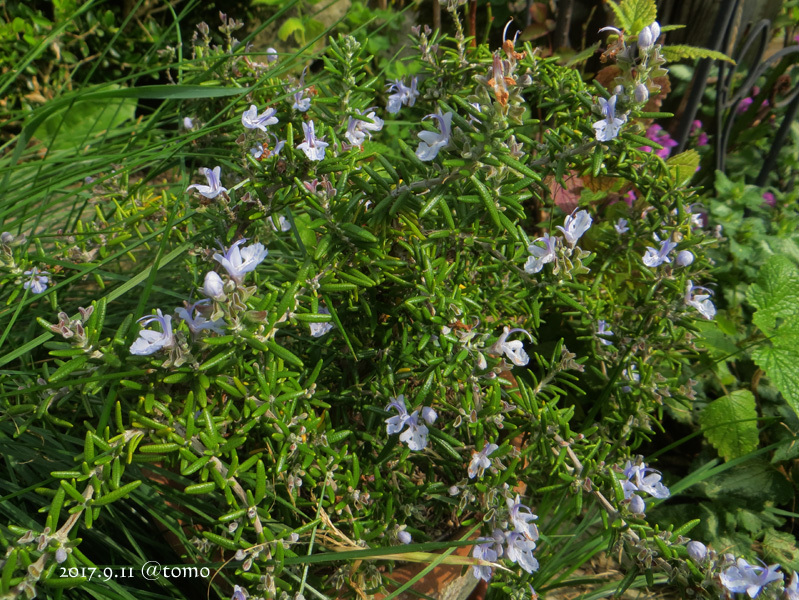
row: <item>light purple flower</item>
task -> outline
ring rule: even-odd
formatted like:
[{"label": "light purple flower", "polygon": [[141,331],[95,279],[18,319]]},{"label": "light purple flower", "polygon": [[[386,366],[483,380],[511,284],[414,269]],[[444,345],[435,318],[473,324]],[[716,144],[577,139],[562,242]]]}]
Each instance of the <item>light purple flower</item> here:
[{"label": "light purple flower", "polygon": [[529,363],[529,357],[523,349],[523,341],[517,340],[508,342],[507,339],[510,335],[516,332],[520,332],[524,333],[533,341],[531,334],[523,329],[517,328],[511,329],[506,326],[498,340],[492,347],[491,351],[495,354],[501,355],[503,354],[512,361],[515,366],[523,366]]},{"label": "light purple flower", "polygon": [[316,161],[320,161],[324,159],[325,153],[325,148],[329,145],[328,143],[316,138],[315,133],[314,125],[313,121],[309,121],[302,124],[305,136],[305,141],[297,146],[300,149],[304,152],[309,160]]},{"label": "light purple flower", "polygon": [[616,224],[614,224],[614,228],[619,235],[623,234],[629,231],[628,222],[625,218],[619,218]]},{"label": "light purple flower", "polygon": [[602,113],[606,118],[594,123],[593,126],[598,141],[606,142],[616,138],[620,130],[626,119],[617,118],[615,112],[616,96],[615,94],[607,100],[603,98],[598,99]]},{"label": "light purple flower", "polygon": [[797,574],[797,571],[793,571],[791,581],[789,585],[785,587],[785,594],[786,600],[799,600],[799,574]]},{"label": "light purple flower", "polygon": [[221,166],[217,166],[212,169],[202,168],[201,171],[207,179],[208,185],[194,184],[188,186],[186,190],[187,192],[192,189],[195,189],[203,196],[210,199],[216,198],[219,194],[228,192],[227,188],[223,187],[220,182]]},{"label": "light purple flower", "polygon": [[[532,274],[540,272],[545,264],[555,261],[557,259],[556,248],[556,243],[559,238],[550,236],[545,232],[543,237],[537,238],[534,242],[528,246],[528,251],[532,256],[528,257],[526,264],[525,262],[524,270],[528,273]],[[543,241],[544,247],[539,246],[534,243]]]},{"label": "light purple flower", "polygon": [[649,91],[645,84],[639,83],[634,89],[633,96],[636,102],[641,103],[646,102],[649,98]]},{"label": "light purple flower", "polygon": [[48,275],[49,273],[45,271],[41,271],[36,267],[32,267],[30,270],[24,271],[23,275],[27,276],[28,280],[23,283],[23,289],[30,289],[31,293],[36,294],[43,293],[47,288],[49,281]]},{"label": "light purple flower", "polygon": [[305,112],[310,109],[311,102],[310,98],[304,97],[305,91],[303,90],[299,90],[293,94],[294,102],[292,108],[301,112]]},{"label": "light purple flower", "polygon": [[400,542],[404,544],[410,544],[412,541],[412,537],[410,533],[404,530],[402,530],[397,533],[397,537]]},{"label": "light purple flower", "polygon": [[630,499],[629,507],[630,511],[634,514],[638,514],[643,515],[645,512],[645,508],[646,508],[644,500],[637,494],[633,494]]},{"label": "light purple flower", "polygon": [[[334,325],[330,322],[316,322],[314,323],[309,323],[310,333],[312,337],[320,337],[324,335],[333,329]],[[319,308],[319,314],[330,314],[330,310],[325,307]]]},{"label": "light purple flower", "polygon": [[491,460],[487,457],[500,447],[494,443],[484,444],[484,447],[478,452],[473,452],[472,459],[468,468],[468,474],[469,478],[474,478],[478,475],[482,477],[483,473],[491,464]]},{"label": "light purple flower", "polygon": [[640,51],[644,52],[653,46],[657,41],[660,35],[660,25],[655,21],[650,25],[642,29],[638,36],[638,41],[637,41]]},{"label": "light purple flower", "polygon": [[184,117],[183,120],[183,127],[188,130],[190,130],[194,128],[194,124],[192,119],[189,117]]},{"label": "light purple flower", "polygon": [[660,241],[660,249],[658,250],[652,247],[647,247],[647,251],[643,257],[643,263],[648,267],[652,268],[657,267],[664,263],[670,263],[671,259],[668,255],[677,245],[676,243],[666,240]]},{"label": "light purple flower", "polygon": [[276,109],[272,108],[268,108],[263,112],[259,116],[256,105],[251,105],[249,109],[245,110],[241,119],[243,126],[248,129],[259,129],[264,132],[266,132],[266,127],[278,123],[278,119],[275,117]]},{"label": "light purple flower", "polygon": [[227,325],[224,319],[220,318],[212,321],[207,319],[200,314],[198,306],[209,303],[209,299],[202,299],[189,306],[189,309],[181,307],[175,310],[178,317],[186,322],[192,335],[195,336],[204,330],[208,330],[218,334],[224,333],[224,329]]},{"label": "light purple flower", "polygon": [[272,63],[278,60],[279,56],[277,52],[273,47],[267,48],[265,53],[266,59],[268,63]]},{"label": "light purple flower", "polygon": [[[394,408],[398,411],[398,415],[386,419],[387,431],[389,435],[400,432],[405,426],[409,428],[400,434],[400,441],[405,442],[410,450],[419,451],[426,447],[429,430],[419,419],[420,411],[418,410],[409,415],[406,409],[403,394],[399,396],[387,405],[386,410]],[[430,425],[437,419],[437,414],[431,407],[422,407],[420,417]]]},{"label": "light purple flower", "polygon": [[[695,308],[704,317],[710,321],[715,315],[716,311],[715,307],[710,300],[711,291],[701,286],[694,286],[691,280],[687,280],[685,299],[686,304]],[[707,292],[708,293],[695,293],[696,290]]]},{"label": "light purple flower", "polygon": [[235,584],[233,593],[230,600],[246,600],[249,596],[248,592],[243,588]]},{"label": "light purple flower", "polygon": [[371,131],[380,131],[384,124],[383,120],[376,116],[373,110],[365,115],[366,120],[349,117],[348,127],[345,136],[350,143],[354,146],[359,146],[363,144],[367,136],[371,138]]},{"label": "light purple flower", "polygon": [[[477,540],[485,542],[474,546],[472,554],[473,558],[490,562],[496,562],[501,555],[502,549],[493,538],[480,538]],[[481,579],[485,581],[490,581],[492,574],[492,568],[486,565],[473,565],[473,574],[476,579]],[[499,552],[496,550],[499,546]]]},{"label": "light purple flower", "polygon": [[533,554],[536,544],[532,541],[526,538],[524,534],[514,531],[506,534],[506,539],[505,556],[512,562],[517,564],[528,573],[532,573],[538,569],[539,565]]},{"label": "light purple flower", "polygon": [[150,329],[143,329],[139,332],[139,336],[130,347],[131,354],[136,355],[150,355],[160,350],[170,348],[175,344],[171,323],[172,317],[169,315],[164,316],[159,308],[156,315],[149,315],[141,318],[137,321],[143,326],[156,321],[161,327],[161,332]]},{"label": "light purple flower", "polygon": [[721,573],[720,580],[723,586],[732,593],[741,593],[746,592],[751,599],[757,597],[764,587],[772,582],[783,580],[783,574],[776,571],[781,567],[778,563],[768,566],[760,566],[750,565],[744,558],[738,558],[736,565],[730,567]]},{"label": "light purple flower", "polygon": [[400,394],[387,405],[385,410],[387,411],[392,408],[397,410],[398,414],[385,420],[387,427],[387,434],[390,435],[398,433],[403,429],[408,416],[403,394]]},{"label": "light purple flower", "polygon": [[268,250],[260,243],[253,244],[244,248],[239,249],[239,246],[247,241],[245,237],[236,242],[222,255],[215,253],[212,257],[225,268],[231,278],[238,284],[242,283],[246,273],[253,271],[265,258],[268,254]]},{"label": "light purple flower", "polygon": [[579,212],[573,213],[565,217],[564,226],[557,226],[564,235],[568,244],[573,248],[579,239],[590,227],[592,223],[592,218],[586,210],[580,210]]},{"label": "light purple flower", "polygon": [[449,144],[451,133],[451,124],[453,113],[449,112],[442,114],[439,112],[428,115],[424,118],[434,118],[437,122],[440,133],[432,132],[426,130],[416,134],[421,140],[416,152],[417,157],[422,161],[430,161],[436,158],[438,152]]},{"label": "light purple flower", "polygon": [[614,336],[613,331],[607,328],[607,324],[605,320],[597,320],[597,333],[599,336],[599,341],[604,345],[613,345],[613,342],[601,336]]},{"label": "light purple flower", "polygon": [[387,111],[392,114],[397,114],[403,105],[413,106],[419,94],[417,87],[417,77],[412,77],[410,86],[405,86],[403,82],[398,79],[388,86],[388,91],[397,91],[390,95],[387,107]]},{"label": "light purple flower", "polygon": [[529,540],[534,541],[538,540],[539,536],[538,530],[535,524],[530,522],[535,520],[539,517],[532,513],[531,509],[525,505],[521,504],[518,493],[514,499],[506,498],[510,518],[515,530]]}]

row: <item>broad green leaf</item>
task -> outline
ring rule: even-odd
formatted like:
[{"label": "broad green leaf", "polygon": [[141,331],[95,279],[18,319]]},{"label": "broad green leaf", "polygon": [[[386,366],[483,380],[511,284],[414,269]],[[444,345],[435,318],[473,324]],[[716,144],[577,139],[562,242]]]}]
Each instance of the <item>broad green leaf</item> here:
[{"label": "broad green leaf", "polygon": [[775,335],[770,338],[771,343],[767,343],[753,350],[752,357],[755,363],[763,370],[780,392],[794,412],[799,416],[799,325],[795,324],[792,328],[782,327]]},{"label": "broad green leaf", "polygon": [[777,319],[796,322],[799,315],[799,270],[791,260],[784,256],[776,255],[770,258],[761,269],[757,283],[752,284],[747,291],[747,300],[757,310],[752,321],[769,336],[777,325]]},{"label": "broad green leaf", "polygon": [[286,41],[291,34],[297,32],[305,33],[305,28],[301,20],[295,17],[293,17],[286,20],[279,29],[277,34],[279,39],[282,41]]},{"label": "broad green leaf", "polygon": [[792,487],[783,474],[765,460],[753,459],[737,465],[720,474],[696,485],[712,500],[723,500],[732,502],[743,501],[749,510],[754,510],[768,502],[772,502],[778,505],[789,501],[793,496]]},{"label": "broad green leaf", "polygon": [[757,415],[754,396],[749,390],[738,390],[711,402],[703,411],[700,416],[700,421],[706,438],[726,460],[742,456],[756,449],[758,444]]},{"label": "broad green leaf", "polygon": [[688,184],[696,172],[700,162],[700,157],[696,150],[690,149],[668,159],[667,164],[671,174],[678,186],[683,186]]},{"label": "broad green leaf", "polygon": [[668,46],[663,46],[661,50],[663,56],[669,62],[673,62],[688,58],[692,59],[707,58],[724,61],[736,64],[734,60],[725,54],[715,50],[685,45],[670,45]]},{"label": "broad green leaf", "polygon": [[796,539],[793,534],[773,529],[768,529],[765,534],[762,543],[764,557],[768,563],[779,563],[786,572],[793,571],[799,571],[799,550],[797,547]]},{"label": "broad green leaf", "polygon": [[[50,149],[58,150],[78,147],[89,142],[94,138],[134,118],[137,104],[136,100],[131,98],[116,98],[101,100],[77,100],[71,105],[50,115],[35,131],[33,135],[47,144]],[[120,86],[111,86],[112,89]]]}]

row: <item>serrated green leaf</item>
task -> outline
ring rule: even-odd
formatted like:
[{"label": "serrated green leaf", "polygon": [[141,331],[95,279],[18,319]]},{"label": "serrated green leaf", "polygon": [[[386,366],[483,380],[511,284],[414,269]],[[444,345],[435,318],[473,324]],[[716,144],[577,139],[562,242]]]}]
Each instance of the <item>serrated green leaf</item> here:
[{"label": "serrated green leaf", "polygon": [[706,438],[726,460],[742,456],[756,449],[758,444],[757,415],[754,396],[749,390],[737,390],[712,402],[701,412],[700,421]]},{"label": "serrated green leaf", "polygon": [[747,291],[747,301],[757,310],[752,321],[769,336],[777,325],[778,319],[797,323],[799,314],[799,270],[787,257],[776,255],[769,258],[760,271],[757,283],[752,284]]},{"label": "serrated green leaf", "polygon": [[771,339],[771,343],[767,343],[753,350],[752,357],[755,363],[763,370],[780,392],[794,412],[799,416],[799,327],[795,326],[791,328],[782,327]]},{"label": "serrated green leaf", "polygon": [[732,64],[736,64],[734,60],[725,54],[715,50],[685,45],[670,45],[661,47],[661,52],[664,58],[669,62],[673,62],[688,58],[693,59],[708,58],[716,60],[723,60]]},{"label": "serrated green leaf", "polygon": [[696,150],[690,149],[672,157],[667,160],[667,165],[671,174],[678,186],[683,186],[688,184],[696,172],[700,162],[700,157]]},{"label": "serrated green leaf", "polygon": [[657,6],[655,0],[623,0],[618,5],[614,2],[610,1],[609,3],[617,18],[619,28],[623,29],[627,34],[636,35],[645,27],[651,24],[657,17]]}]

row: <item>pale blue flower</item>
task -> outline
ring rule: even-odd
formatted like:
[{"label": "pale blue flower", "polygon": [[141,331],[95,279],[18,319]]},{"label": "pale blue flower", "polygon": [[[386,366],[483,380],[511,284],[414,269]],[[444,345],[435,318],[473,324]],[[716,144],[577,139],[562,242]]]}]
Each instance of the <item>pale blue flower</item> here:
[{"label": "pale blue flower", "polygon": [[235,584],[233,593],[230,600],[246,600],[250,596],[245,589]]},{"label": "pale blue flower", "polygon": [[[555,261],[557,259],[556,248],[556,244],[559,238],[550,236],[546,231],[543,237],[537,238],[534,242],[528,246],[528,251],[532,256],[528,257],[524,267],[525,271],[530,274],[534,274],[540,272],[545,264]],[[537,242],[544,242],[544,247],[536,245]]]},{"label": "pale blue flower", "polygon": [[670,263],[671,259],[669,256],[670,252],[677,246],[677,244],[668,240],[664,240],[660,242],[660,249],[658,250],[652,247],[647,247],[647,251],[644,255],[642,260],[645,265],[650,268],[657,267],[665,263]]},{"label": "pale blue flower", "polygon": [[644,53],[652,47],[657,41],[660,35],[661,29],[656,20],[651,25],[644,27],[638,36],[637,44],[641,53]]},{"label": "pale blue flower", "polygon": [[253,271],[265,258],[269,253],[261,243],[257,243],[240,249],[239,246],[247,241],[245,237],[234,243],[223,255],[216,253],[212,257],[225,268],[231,278],[238,284],[242,283],[246,273]]},{"label": "pale blue flower", "polygon": [[619,235],[623,234],[629,231],[628,222],[625,218],[619,218],[616,224],[614,224],[614,228]]},{"label": "pale blue flower", "polygon": [[241,121],[244,127],[248,129],[259,129],[264,132],[266,132],[266,127],[278,123],[278,120],[275,116],[277,111],[273,108],[267,108],[264,112],[259,115],[256,105],[251,105],[249,109],[245,110],[242,116]]},{"label": "pale blue flower", "polygon": [[410,544],[412,541],[412,537],[410,533],[404,530],[402,530],[397,533],[397,537],[400,542],[404,544]]},{"label": "pale blue flower", "polygon": [[781,567],[778,563],[768,566],[760,566],[750,565],[744,558],[738,558],[736,565],[730,567],[721,573],[720,580],[723,586],[732,593],[747,593],[751,599],[757,597],[764,587],[772,582],[783,580],[783,574],[776,571]]},{"label": "pale blue flower", "polygon": [[439,112],[428,115],[424,118],[434,118],[437,122],[440,133],[433,132],[425,130],[416,135],[422,140],[419,145],[416,152],[417,157],[422,161],[430,161],[436,158],[438,152],[449,144],[451,133],[451,124],[453,113],[449,112],[442,114]]},{"label": "pale blue flower", "polygon": [[27,276],[28,280],[23,283],[23,288],[28,289],[34,294],[39,294],[44,292],[47,288],[49,281],[48,275],[49,273],[45,271],[41,271],[41,273],[37,267],[32,267],[30,270],[24,271],[23,275]]},{"label": "pale blue flower", "polygon": [[482,476],[484,471],[491,466],[491,460],[487,457],[498,449],[498,445],[491,443],[483,445],[485,446],[478,452],[473,452],[472,459],[468,468],[468,474],[469,478],[474,478],[479,475]]},{"label": "pale blue flower", "polygon": [[299,90],[293,94],[294,102],[292,108],[301,112],[305,112],[310,109],[311,102],[310,98],[304,97],[305,91],[303,90]]},{"label": "pale blue flower", "polygon": [[791,581],[789,585],[785,587],[785,594],[786,600],[799,600],[799,574],[797,574],[797,571],[793,571]]},{"label": "pale blue flower", "polygon": [[410,86],[405,86],[403,82],[398,79],[388,86],[388,91],[395,91],[395,93],[390,95],[387,107],[387,111],[392,114],[397,114],[403,105],[413,106],[419,94],[417,87],[417,77],[413,77]]},{"label": "pale blue flower", "polygon": [[216,198],[219,194],[228,192],[227,188],[223,187],[220,181],[221,169],[220,165],[213,168],[215,169],[202,168],[201,171],[207,179],[208,185],[194,184],[188,186],[186,190],[187,192],[192,189],[195,189],[203,196],[210,199]]},{"label": "pale blue flower", "polygon": [[[476,541],[482,541],[485,543],[477,544],[473,547],[472,557],[480,560],[484,560],[490,562],[496,562],[502,553],[502,547],[497,545],[495,541],[491,538],[481,538]],[[473,565],[473,574],[476,579],[481,579],[485,581],[490,581],[492,574],[492,567],[485,565]],[[496,550],[499,546],[499,552]]]},{"label": "pale blue flower", "polygon": [[598,320],[597,325],[597,333],[599,336],[599,341],[604,345],[613,345],[613,342],[601,336],[610,336],[614,335],[611,329],[607,329],[607,324],[605,320]]},{"label": "pale blue flower", "polygon": [[[386,419],[387,431],[389,435],[400,432],[405,426],[409,427],[401,433],[399,440],[407,444],[410,450],[419,451],[425,448],[427,444],[427,435],[429,431],[425,424],[419,419],[420,411],[418,410],[409,415],[406,409],[403,394],[399,396],[387,405],[386,410],[394,408],[398,411],[398,415]],[[437,414],[431,407],[422,407],[420,417],[430,425],[437,419]]]},{"label": "pale blue flower", "polygon": [[533,341],[531,334],[525,330],[519,328],[511,329],[506,326],[503,331],[503,333],[498,340],[492,347],[492,352],[499,355],[503,354],[512,361],[515,366],[525,366],[529,361],[529,357],[523,349],[523,342],[516,340],[508,342],[507,339],[510,335],[516,332],[520,332],[524,333]]},{"label": "pale blue flower", "polygon": [[556,227],[561,230],[568,244],[573,247],[579,239],[590,227],[592,223],[592,218],[587,211],[581,210],[565,217],[564,226]]},{"label": "pale blue flower", "polygon": [[598,141],[606,142],[616,138],[622,126],[625,122],[625,119],[617,118],[615,112],[616,96],[615,94],[608,99],[599,98],[599,102],[604,119],[596,122],[593,125],[596,135]]},{"label": "pale blue flower", "polygon": [[367,136],[371,138],[371,131],[380,131],[384,124],[383,120],[376,116],[374,110],[364,115],[362,111],[360,114],[364,116],[367,120],[349,117],[348,127],[345,136],[352,146],[359,146],[363,144]]},{"label": "pale blue flower", "polygon": [[179,318],[186,322],[192,335],[195,336],[204,330],[211,331],[218,334],[224,333],[224,329],[227,325],[225,321],[221,318],[211,321],[202,316],[199,311],[199,306],[211,302],[207,299],[203,299],[198,301],[186,308],[177,308],[175,312]]},{"label": "pale blue flower", "polygon": [[387,434],[390,435],[398,433],[403,429],[408,416],[404,400],[404,395],[400,394],[387,405],[385,410],[387,411],[392,408],[397,410],[399,414],[385,420],[387,427]]},{"label": "pale blue flower", "polygon": [[527,539],[531,541],[536,541],[539,537],[539,533],[535,524],[530,522],[537,520],[537,516],[533,514],[530,508],[520,503],[520,497],[517,493],[515,499],[506,498],[510,518],[515,530]]},{"label": "pale blue flower", "polygon": [[532,541],[526,538],[525,535],[517,531],[514,531],[506,534],[506,539],[505,556],[512,562],[517,564],[528,573],[532,573],[538,569],[539,565],[533,554],[536,544]]},{"label": "pale blue flower", "polygon": [[304,152],[309,160],[316,161],[320,161],[324,159],[325,153],[325,149],[329,144],[321,140],[316,138],[313,121],[309,121],[302,124],[305,136],[305,141],[297,146],[300,149]]},{"label": "pale blue flower", "polygon": [[188,130],[192,130],[194,128],[194,124],[193,120],[189,117],[184,117],[183,120],[183,127]]},{"label": "pale blue flower", "polygon": [[[320,337],[332,330],[334,326],[333,323],[327,322],[316,322],[314,323],[309,323],[310,332],[312,337]],[[330,314],[329,309],[323,307],[319,309],[319,314]]]},{"label": "pale blue flower", "polygon": [[143,329],[139,332],[139,336],[130,347],[131,354],[136,355],[150,355],[160,350],[170,348],[175,344],[171,323],[172,317],[169,315],[163,315],[160,309],[157,309],[157,315],[149,315],[141,318],[137,321],[143,326],[156,321],[161,326],[161,332],[149,329]]},{"label": "pale blue flower", "polygon": [[[702,316],[709,320],[713,319],[716,313],[716,309],[710,299],[711,292],[705,288],[700,286],[694,286],[691,280],[687,280],[687,284],[685,298],[685,303],[699,311]],[[694,293],[697,291],[702,291],[708,293]]]}]

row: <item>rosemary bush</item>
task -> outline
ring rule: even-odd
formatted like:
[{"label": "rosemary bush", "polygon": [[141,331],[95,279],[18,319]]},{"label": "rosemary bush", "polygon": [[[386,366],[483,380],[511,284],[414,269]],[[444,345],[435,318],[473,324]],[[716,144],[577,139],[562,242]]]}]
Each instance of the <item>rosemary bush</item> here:
[{"label": "rosemary bush", "polygon": [[[465,576],[490,581],[493,597],[525,597],[575,583],[571,573],[605,549],[621,560],[626,576],[593,589],[598,596],[665,582],[710,598],[759,576],[771,594],[781,591],[774,569],[750,571],[685,536],[698,521],[650,525],[657,503],[726,465],[666,481],[637,454],[661,432],[664,413],[692,406],[698,324],[714,318],[706,247],[717,242],[693,209],[696,191],[688,185],[699,160],[693,150],[669,159],[639,149],[654,114],[643,111],[666,69],[653,2],[638,0],[616,6],[619,29],[606,57],[620,66],[613,90],[586,84],[577,72],[507,38],[501,49],[471,47],[461,28],[458,2],[448,3],[455,35],[416,27],[407,78],[390,82],[365,53],[363,31],[328,39],[320,71],[304,70],[300,60],[234,40],[241,23],[223,14],[219,33],[201,23],[190,46],[165,53],[171,85],[127,87],[126,82],[78,91],[31,117],[5,157],[2,246],[4,318],[1,438],[4,459],[1,594],[8,597],[193,597],[189,579],[215,597],[393,598],[439,564],[463,565]],[[76,144],[61,131],[66,111],[108,102],[114,113]],[[174,566],[182,578],[163,570],[150,585],[137,574],[152,559]],[[396,581],[396,561],[419,561],[427,567],[405,584]],[[136,105],[142,98],[162,101],[152,110]],[[458,546],[470,546],[466,557],[452,554]]]}]

